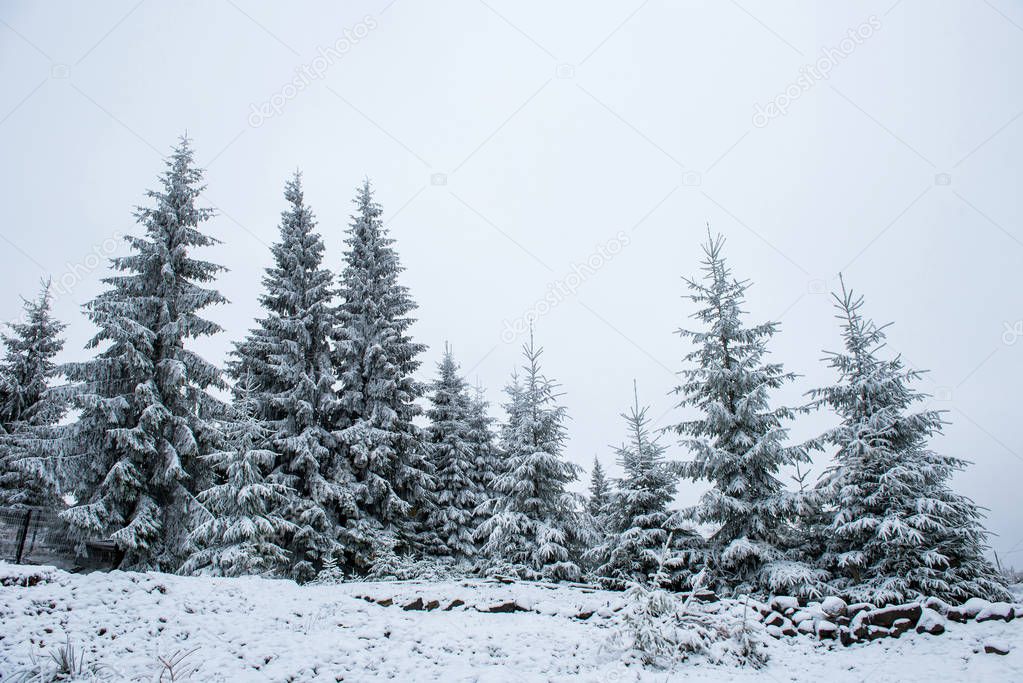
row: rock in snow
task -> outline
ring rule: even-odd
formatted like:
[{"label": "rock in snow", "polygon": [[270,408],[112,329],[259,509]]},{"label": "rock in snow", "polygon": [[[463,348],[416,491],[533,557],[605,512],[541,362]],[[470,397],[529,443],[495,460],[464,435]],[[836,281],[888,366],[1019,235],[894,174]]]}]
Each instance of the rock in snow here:
[{"label": "rock in snow", "polygon": [[826,598],[822,601],[820,606],[822,611],[827,615],[832,617],[845,615],[848,608],[847,603],[839,597],[832,596]]},{"label": "rock in snow", "polygon": [[1004,640],[989,640],[985,642],[984,649],[985,653],[991,654],[1006,655],[1010,652],[1010,647]]},{"label": "rock in snow", "polygon": [[917,633],[924,633],[932,635],[940,635],[944,633],[946,629],[946,619],[939,612],[929,607],[924,607],[915,629]]},{"label": "rock in snow", "polygon": [[917,603],[909,603],[901,605],[892,605],[867,612],[865,612],[867,623],[877,626],[888,628],[892,628],[897,620],[904,619],[910,621],[912,625],[916,624],[921,615],[922,607]]},{"label": "rock in snow", "polygon": [[800,608],[798,599],[794,597],[784,596],[775,596],[771,601],[770,605],[772,609],[783,614],[789,613],[790,615]]},{"label": "rock in snow", "polygon": [[967,617],[967,619],[973,619],[992,604],[988,601],[980,598],[971,598],[958,608],[959,611]]},{"label": "rock in snow", "polygon": [[979,623],[993,620],[1010,621],[1015,617],[1014,607],[1010,603],[1002,602],[995,602],[989,604],[985,607],[977,614],[976,619]]}]

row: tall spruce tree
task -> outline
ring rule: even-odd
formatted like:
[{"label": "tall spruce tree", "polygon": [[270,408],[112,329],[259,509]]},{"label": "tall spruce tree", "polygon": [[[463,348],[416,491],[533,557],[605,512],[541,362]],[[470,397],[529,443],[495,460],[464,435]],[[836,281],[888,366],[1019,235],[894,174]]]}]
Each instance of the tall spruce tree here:
[{"label": "tall spruce tree", "polygon": [[485,473],[479,468],[476,444],[472,442],[471,413],[471,400],[450,349],[447,345],[438,367],[438,376],[429,389],[430,406],[425,414],[431,423],[427,429],[427,438],[430,445],[430,460],[435,472],[435,499],[434,508],[426,523],[428,529],[439,537],[439,553],[459,559],[466,559],[475,556],[477,549],[474,534],[480,522],[478,507],[485,499]]},{"label": "tall spruce tree", "polygon": [[200,229],[213,210],[195,206],[203,187],[203,171],[195,166],[190,141],[183,137],[167,161],[158,190],[146,192],[152,206],[138,208],[136,216],[145,234],[126,238],[132,253],[110,259],[116,274],[104,279],[108,289],[84,306],[86,314],[99,329],[87,347],[101,349],[93,360],[66,364],[61,371],[75,384],[74,405],[80,412],[75,423],[54,428],[35,446],[50,456],[76,503],[60,515],[69,523],[72,535],[82,540],[98,536],[112,539],[125,553],[123,567],[176,571],[192,549],[188,537],[203,512],[194,495],[212,483],[210,469],[203,456],[219,449],[219,433],[212,420],[222,415],[224,406],[208,390],[225,387],[219,371],[185,344],[221,331],[218,325],[199,316],[204,309],[226,301],[215,289],[203,286],[213,282],[223,267],[191,257],[192,250],[218,244]]},{"label": "tall spruce tree", "polygon": [[787,429],[782,425],[794,415],[790,408],[770,406],[769,393],[795,378],[779,364],[766,362],[767,347],[778,326],[772,321],[751,327],[744,326],[742,305],[749,282],[734,280],[723,256],[723,238],[709,236],[704,246],[703,279],[687,279],[690,300],[700,308],[691,316],[702,324],[702,330],[678,330],[682,337],[691,340],[696,347],[686,355],[681,384],[675,391],[682,396],[680,407],[696,411],[699,415],[674,427],[694,457],[681,465],[681,475],[696,480],[707,480],[713,486],[686,515],[690,520],[715,527],[706,548],[690,558],[707,567],[710,581],[721,591],[774,590],[777,586],[774,568],[789,569],[785,561],[785,549],[791,541],[789,521],[795,509],[795,498],[786,492],[777,475],[780,467],[807,459],[806,447],[786,445]]},{"label": "tall spruce tree", "polygon": [[336,409],[335,377],[329,342],[334,326],[332,273],[322,266],[324,247],[311,209],[306,204],[298,171],[285,185],[286,209],[281,213],[279,241],[272,246],[273,263],[265,272],[260,302],[265,312],[245,340],[237,344],[228,365],[229,376],[246,389],[246,399],[253,403],[253,415],[270,433],[270,448],[277,453],[270,471],[272,482],[286,486],[289,492],[282,514],[291,523],[287,537],[279,540],[290,552],[292,577],[302,582],[314,578],[329,558],[342,558],[349,547],[339,530],[357,514],[352,471],[339,455],[332,422]]},{"label": "tall spruce tree", "polygon": [[610,496],[610,485],[599,459],[595,456],[591,472],[590,493],[587,503],[587,510],[592,518],[597,522],[599,527],[603,528],[603,519],[607,512]]},{"label": "tall spruce tree", "polygon": [[496,444],[493,428],[495,420],[489,413],[489,406],[482,386],[476,386],[470,395],[468,419],[468,438],[474,453],[474,468],[482,487],[482,498],[484,502],[491,497],[493,490],[493,482],[503,467],[503,461]]},{"label": "tall spruce tree", "polygon": [[271,442],[265,428],[255,417],[257,404],[247,396],[248,390],[236,386],[236,392],[241,394],[233,415],[225,424],[224,450],[205,456],[222,481],[199,493],[198,497],[209,513],[209,517],[193,531],[191,537],[197,549],[182,567],[182,573],[221,576],[239,576],[248,575],[275,576],[283,574],[289,566],[288,552],[279,542],[294,532],[294,525],[281,514],[293,493],[288,487],[268,476],[278,460],[278,453],[268,448]]},{"label": "tall spruce tree", "polygon": [[617,482],[610,496],[608,508],[606,540],[593,551],[597,566],[596,573],[601,579],[616,587],[623,587],[632,582],[649,583],[660,570],[666,578],[675,575],[681,567],[678,558],[680,553],[692,545],[695,534],[684,526],[668,508],[676,493],[678,478],[665,458],[665,448],[651,432],[647,409],[639,405],[638,394],[634,394],[634,403],[629,412],[621,414],[628,428],[628,440],[615,449],[618,464],[624,469],[624,476]]},{"label": "tall spruce tree", "polygon": [[833,587],[857,600],[867,600],[881,604],[924,596],[934,596],[958,602],[973,596],[1007,600],[1008,593],[1000,576],[985,558],[987,532],[982,527],[979,509],[970,499],[952,492],[948,480],[968,463],[930,450],[927,442],[942,431],[940,411],[912,409],[927,397],[911,387],[921,373],[905,367],[900,357],[882,358],[886,329],[861,315],[863,300],[846,289],[843,281],[841,294],[834,295],[846,350],[828,354],[829,365],[840,375],[837,384],[810,392],[820,405],[830,408],[842,422],[824,434],[821,440],[837,449],[832,467],[826,471],[817,488],[827,520],[817,531],[825,551],[820,561],[834,575]]},{"label": "tall spruce tree", "polygon": [[41,505],[55,502],[58,495],[58,483],[37,457],[30,457],[23,441],[32,438],[35,429],[56,424],[67,411],[67,402],[58,390],[51,390],[50,384],[59,373],[55,359],[65,345],[61,335],[66,325],[52,317],[50,281],[43,281],[42,289],[36,300],[24,300],[24,316],[20,321],[9,324],[10,333],[2,335],[6,354],[0,369],[0,438],[0,505]]},{"label": "tall spruce tree", "polygon": [[420,365],[419,357],[426,347],[413,341],[409,335],[415,303],[398,278],[403,269],[393,247],[394,241],[381,221],[382,209],[374,200],[368,179],[360,188],[354,201],[356,209],[346,237],[345,266],[340,277],[340,305],[337,311],[334,362],[341,389],[335,420],[335,433],[342,456],[353,471],[360,515],[346,522],[345,531],[351,547],[350,555],[357,571],[369,570],[375,556],[388,547],[399,553],[420,552],[436,543],[435,538],[424,538],[422,522],[432,514],[432,477],[423,430],[413,422],[423,411],[416,402],[425,391],[413,375]]},{"label": "tall spruce tree", "polygon": [[576,497],[566,491],[566,486],[577,479],[579,468],[562,457],[566,434],[564,423],[567,418],[565,408],[558,403],[557,385],[541,373],[540,362],[542,350],[534,346],[532,336],[523,349],[525,359],[523,380],[515,376],[508,388],[507,421],[502,432],[502,447],[506,460],[504,469],[494,482],[495,497],[486,502],[485,509],[490,516],[480,526],[477,537],[485,541],[484,549],[487,554],[519,566],[526,574],[536,574],[555,579],[576,579],[581,573],[577,561],[582,546],[588,540]]}]

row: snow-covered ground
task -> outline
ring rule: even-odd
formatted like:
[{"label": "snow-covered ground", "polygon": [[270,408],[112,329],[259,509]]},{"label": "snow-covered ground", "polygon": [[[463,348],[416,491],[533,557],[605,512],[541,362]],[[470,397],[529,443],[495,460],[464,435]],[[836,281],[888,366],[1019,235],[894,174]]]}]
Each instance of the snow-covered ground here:
[{"label": "snow-covered ground", "polygon": [[[290,582],[251,578],[211,579],[119,572],[82,575],[0,565],[0,578],[12,585],[0,586],[0,680],[16,680],[36,672],[52,672],[55,666],[48,654],[69,640],[84,657],[84,668],[105,680],[172,680],[164,661],[181,660],[174,668],[175,680],[212,681],[367,681],[371,680],[514,681],[580,680],[585,681],[745,680],[802,681],[1023,681],[1023,621],[950,624],[942,636],[910,634],[845,648],[836,643],[821,644],[809,636],[769,641],[771,658],[765,670],[750,670],[698,662],[683,664],[673,673],[627,667],[610,639],[617,627],[622,594],[572,587],[460,581],[437,583],[351,583],[333,586],[298,586]],[[1007,656],[984,653],[983,644],[997,640],[1011,648]],[[18,585],[18,575],[42,578],[33,586]],[[511,602],[530,611],[502,612]]]}]

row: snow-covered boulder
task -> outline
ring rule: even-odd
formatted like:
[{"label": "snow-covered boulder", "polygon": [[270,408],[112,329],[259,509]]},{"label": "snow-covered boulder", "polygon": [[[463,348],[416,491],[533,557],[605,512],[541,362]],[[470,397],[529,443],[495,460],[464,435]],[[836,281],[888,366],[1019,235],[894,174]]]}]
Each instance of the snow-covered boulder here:
[{"label": "snow-covered boulder", "polygon": [[788,616],[795,613],[800,607],[798,599],[794,597],[786,596],[775,596],[771,601],[770,606],[774,611],[779,612]]},{"label": "snow-covered boulder", "polygon": [[826,615],[833,617],[846,615],[848,609],[848,605],[842,598],[835,596],[825,598],[821,603],[820,608]]},{"label": "snow-covered boulder", "polygon": [[908,603],[901,605],[892,605],[863,613],[861,614],[866,614],[867,623],[886,628],[892,628],[898,620],[905,619],[911,622],[911,626],[915,626],[921,615],[922,611],[921,605],[917,603]]},{"label": "snow-covered boulder", "polygon": [[965,615],[967,619],[974,619],[983,611],[992,604],[988,601],[977,597],[971,598],[961,605],[958,609],[961,613]]},{"label": "snow-covered boulder", "polygon": [[946,629],[946,620],[944,616],[934,609],[928,607],[924,607],[916,626],[916,633],[926,633],[932,635],[940,635],[944,633]]},{"label": "snow-covered boulder", "polygon": [[826,618],[828,615],[816,605],[811,605],[801,609],[794,613],[791,617],[792,622],[798,626],[807,621],[812,622],[816,620]]},{"label": "snow-covered boulder", "polygon": [[996,639],[990,639],[985,642],[984,647],[984,652],[990,654],[1006,655],[1010,652],[1011,648],[1004,640]]},{"label": "snow-covered boulder", "polygon": [[814,625],[817,637],[821,640],[835,640],[839,632],[839,627],[835,625],[835,624],[825,620],[816,621]]},{"label": "snow-covered boulder", "polygon": [[863,602],[859,603],[848,604],[846,615],[852,618],[858,613],[864,611],[868,611],[876,609],[876,606],[870,603]]},{"label": "snow-covered boulder", "polygon": [[935,597],[929,597],[922,602],[922,606],[935,611],[944,616],[948,614],[949,610],[953,609],[951,605],[943,600]]},{"label": "snow-covered boulder", "polygon": [[1015,615],[1015,611],[1012,604],[1005,602],[993,602],[984,607],[976,616],[976,622],[983,622],[995,620],[1010,621],[1014,619]]}]

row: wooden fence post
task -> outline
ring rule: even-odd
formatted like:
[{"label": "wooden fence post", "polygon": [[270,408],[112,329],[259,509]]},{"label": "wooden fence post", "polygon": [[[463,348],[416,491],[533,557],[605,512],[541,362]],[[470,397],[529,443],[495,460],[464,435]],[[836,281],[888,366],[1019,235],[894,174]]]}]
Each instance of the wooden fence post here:
[{"label": "wooden fence post", "polygon": [[15,564],[20,564],[22,559],[26,539],[31,520],[32,513],[32,509],[30,508],[26,510],[24,519],[18,537],[15,558]]}]

